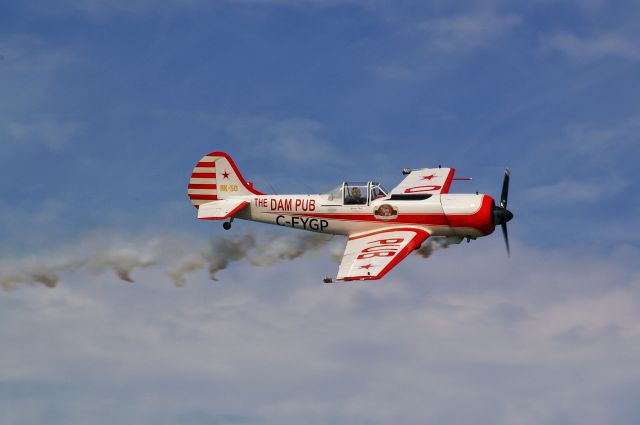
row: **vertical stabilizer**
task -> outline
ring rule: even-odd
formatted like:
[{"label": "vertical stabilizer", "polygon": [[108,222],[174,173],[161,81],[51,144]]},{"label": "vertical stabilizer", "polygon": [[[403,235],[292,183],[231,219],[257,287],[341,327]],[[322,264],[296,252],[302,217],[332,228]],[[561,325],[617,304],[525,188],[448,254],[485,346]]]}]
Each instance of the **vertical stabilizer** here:
[{"label": "vertical stabilizer", "polygon": [[205,203],[223,199],[231,198],[235,196],[262,195],[263,193],[254,189],[252,183],[248,182],[243,178],[233,160],[229,155],[223,152],[212,152],[201,158],[196,165],[191,175],[188,187],[188,194],[190,199],[196,208]]}]

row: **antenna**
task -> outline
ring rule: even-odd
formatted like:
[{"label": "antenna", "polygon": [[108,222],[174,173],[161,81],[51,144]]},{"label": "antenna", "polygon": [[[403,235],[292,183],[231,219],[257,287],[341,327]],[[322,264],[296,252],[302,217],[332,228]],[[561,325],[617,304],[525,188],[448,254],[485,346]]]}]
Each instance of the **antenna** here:
[{"label": "antenna", "polygon": [[262,178],[267,184],[271,189],[273,193],[273,194],[278,195],[277,191],[274,188],[271,184],[266,178],[262,177]]},{"label": "antenna", "polygon": [[300,180],[295,179],[296,183],[301,184],[306,187],[309,191],[310,194],[314,194],[316,193],[313,188],[312,188],[307,184]]}]

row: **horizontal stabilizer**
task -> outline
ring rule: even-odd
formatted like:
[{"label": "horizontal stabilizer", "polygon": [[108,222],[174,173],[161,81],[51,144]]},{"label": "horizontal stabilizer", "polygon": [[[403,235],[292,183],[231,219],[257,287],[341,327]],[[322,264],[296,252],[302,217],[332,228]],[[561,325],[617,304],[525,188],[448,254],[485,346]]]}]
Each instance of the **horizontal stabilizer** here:
[{"label": "horizontal stabilizer", "polygon": [[244,208],[248,205],[250,201],[238,199],[226,199],[224,200],[218,200],[200,205],[198,212],[198,219],[217,220],[227,219]]}]

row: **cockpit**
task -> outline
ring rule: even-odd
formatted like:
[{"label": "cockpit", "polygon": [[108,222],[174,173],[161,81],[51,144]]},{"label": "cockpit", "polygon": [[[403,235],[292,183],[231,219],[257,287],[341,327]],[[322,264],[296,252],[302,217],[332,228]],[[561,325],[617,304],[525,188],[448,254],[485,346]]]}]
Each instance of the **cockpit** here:
[{"label": "cockpit", "polygon": [[329,203],[335,205],[367,205],[374,200],[387,197],[388,191],[380,184],[376,182],[344,182],[327,193]]}]

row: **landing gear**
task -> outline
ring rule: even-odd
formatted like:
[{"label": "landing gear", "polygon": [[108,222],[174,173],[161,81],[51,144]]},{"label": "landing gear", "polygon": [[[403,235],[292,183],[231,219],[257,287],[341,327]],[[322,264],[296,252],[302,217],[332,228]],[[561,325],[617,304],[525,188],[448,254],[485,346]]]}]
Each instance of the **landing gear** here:
[{"label": "landing gear", "polygon": [[231,229],[231,224],[233,221],[234,220],[232,216],[229,221],[223,223],[223,227],[226,231],[227,230]]},{"label": "landing gear", "polygon": [[333,283],[333,278],[329,277],[325,277],[323,280],[324,283]]}]

